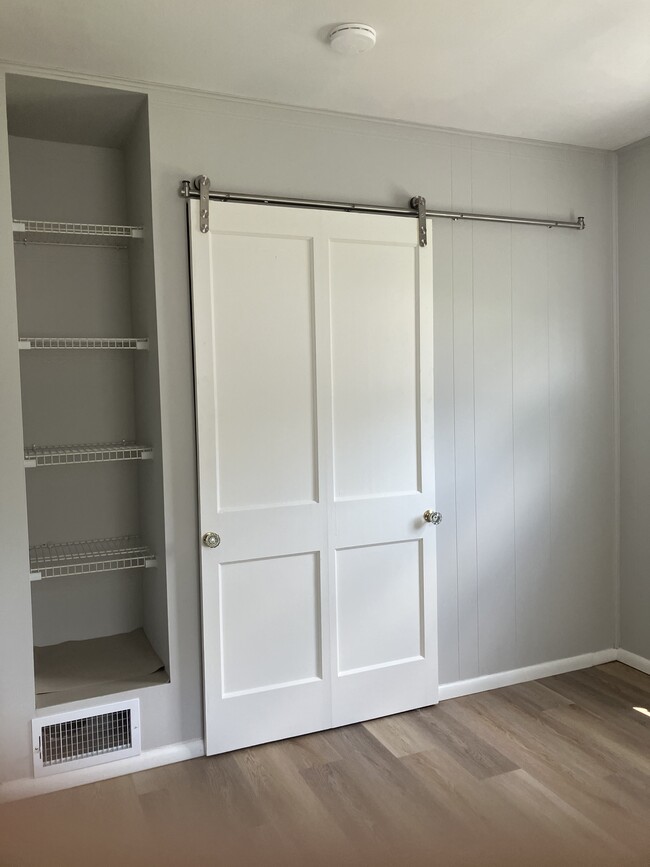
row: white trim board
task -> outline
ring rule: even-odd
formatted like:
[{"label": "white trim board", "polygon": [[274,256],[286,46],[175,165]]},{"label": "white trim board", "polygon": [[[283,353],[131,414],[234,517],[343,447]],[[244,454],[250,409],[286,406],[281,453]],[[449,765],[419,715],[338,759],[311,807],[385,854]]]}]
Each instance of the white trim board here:
[{"label": "white trim board", "polygon": [[618,660],[622,663],[638,670],[650,676],[650,660],[625,650],[619,648],[617,655]]},{"label": "white trim board", "polygon": [[618,156],[614,154],[611,161],[612,169],[612,261],[613,271],[612,275],[613,297],[612,315],[614,375],[613,386],[614,410],[613,427],[614,463],[614,492],[612,505],[613,513],[614,538],[612,572],[614,579],[613,593],[614,631],[614,646],[620,649],[621,639],[621,392],[620,369],[621,365],[620,338],[620,293],[619,218],[619,202],[618,191],[619,187]]},{"label": "white trim board", "polygon": [[439,696],[441,701],[490,690],[504,687],[587,668],[618,660],[620,652],[613,648],[563,659],[555,660],[513,670],[507,671],[440,685]]},{"label": "white trim board", "polygon": [[143,752],[137,756],[110,763],[80,769],[48,777],[34,778],[27,778],[0,784],[0,803],[19,800],[116,777],[195,758],[205,755],[204,741],[201,739],[178,743]]}]

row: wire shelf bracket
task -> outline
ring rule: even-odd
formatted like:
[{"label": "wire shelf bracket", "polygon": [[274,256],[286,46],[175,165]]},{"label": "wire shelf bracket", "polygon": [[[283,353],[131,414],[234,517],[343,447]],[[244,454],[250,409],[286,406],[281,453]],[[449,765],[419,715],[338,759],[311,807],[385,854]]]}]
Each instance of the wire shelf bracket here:
[{"label": "wire shelf bracket", "polygon": [[101,337],[22,337],[18,339],[19,350],[51,350],[55,349],[78,350],[149,350],[149,338]]},{"label": "wire shelf bracket", "polygon": [[135,226],[107,224],[77,223],[15,219],[13,223],[14,241],[18,243],[58,244],[80,246],[124,246],[124,242],[133,239],[142,238],[144,234],[143,227]]},{"label": "wire shelf bracket", "polygon": [[152,447],[128,441],[119,442],[70,445],[50,446],[34,446],[25,448],[24,455],[24,468],[115,462],[119,461],[148,460],[152,459],[153,453]]},{"label": "wire shelf bracket", "polygon": [[49,543],[31,546],[29,550],[30,562],[30,577],[31,581],[75,575],[90,574],[111,571],[156,567],[156,557],[140,540],[138,536],[124,536],[105,539],[60,543]]}]

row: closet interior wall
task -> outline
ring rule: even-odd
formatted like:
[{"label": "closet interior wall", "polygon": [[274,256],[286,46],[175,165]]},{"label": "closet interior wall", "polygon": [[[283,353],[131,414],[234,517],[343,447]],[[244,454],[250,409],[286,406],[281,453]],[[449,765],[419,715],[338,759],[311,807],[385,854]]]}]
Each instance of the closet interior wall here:
[{"label": "closet interior wall", "polygon": [[[25,446],[129,441],[137,440],[135,426],[134,360],[130,352],[73,351],[55,350],[51,352],[27,351],[20,353]],[[132,334],[129,263],[124,249],[17,243],[15,248],[20,335],[76,336],[87,335],[107,337]],[[128,224],[124,196],[124,159],[120,150],[10,137],[13,214],[20,218],[115,224]],[[46,467],[26,471],[30,544],[139,535],[138,463],[134,461]],[[130,631],[142,624],[142,578],[125,571],[73,576],[32,582],[35,645],[47,645]]]},{"label": "closet interior wall", "polygon": [[[21,99],[9,100],[8,120],[12,211],[15,219],[143,227],[143,237],[102,246],[102,238],[58,237],[45,243],[37,235],[18,238],[15,254],[19,336],[36,337],[147,337],[147,350],[23,350],[20,357],[24,446],[134,442],[151,448],[151,459],[97,461],[25,469],[30,545],[137,537],[157,556],[155,568],[119,569],[32,580],[33,639],[36,648],[121,635],[142,629],[167,670],[169,666],[159,395],[147,105],[145,97],[126,94],[117,106],[118,123],[105,130],[93,129],[92,118],[84,122],[84,102],[67,95],[71,124],[26,117]],[[36,699],[39,707],[115,692],[105,678],[92,672],[83,673],[89,683],[79,695],[65,691]],[[128,674],[124,688],[140,686],[136,671],[132,685]],[[159,670],[156,684],[168,678]]]},{"label": "closet interior wall", "polygon": [[[153,236],[150,229],[138,244],[132,245],[129,251],[129,269],[133,334],[148,335],[149,349],[147,353],[136,353],[134,375],[135,407],[135,424],[138,436],[152,447],[154,460],[138,463],[139,475],[138,495],[140,530],[158,556],[156,570],[144,570],[142,578],[144,630],[169,671],[169,643],[163,495],[161,416]],[[149,227],[153,225],[151,189],[150,147],[147,106],[142,105],[124,147],[127,215],[129,224]]]}]

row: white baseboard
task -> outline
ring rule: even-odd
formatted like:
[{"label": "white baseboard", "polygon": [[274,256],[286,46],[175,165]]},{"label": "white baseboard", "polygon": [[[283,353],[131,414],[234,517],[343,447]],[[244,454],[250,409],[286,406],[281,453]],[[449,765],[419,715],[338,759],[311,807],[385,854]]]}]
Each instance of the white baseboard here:
[{"label": "white baseboard", "polygon": [[0,803],[18,800],[91,783],[199,757],[206,754],[203,740],[197,740],[182,742],[143,752],[137,756],[114,762],[76,770],[48,777],[22,779],[0,784]]},{"label": "white baseboard", "polygon": [[542,678],[578,670],[614,661],[620,658],[617,650],[615,648],[547,662],[512,670],[440,685],[438,698],[442,701],[463,696],[522,683]]},{"label": "white baseboard", "polygon": [[650,675],[650,660],[622,649],[618,649],[618,659],[619,661],[644,673]]}]

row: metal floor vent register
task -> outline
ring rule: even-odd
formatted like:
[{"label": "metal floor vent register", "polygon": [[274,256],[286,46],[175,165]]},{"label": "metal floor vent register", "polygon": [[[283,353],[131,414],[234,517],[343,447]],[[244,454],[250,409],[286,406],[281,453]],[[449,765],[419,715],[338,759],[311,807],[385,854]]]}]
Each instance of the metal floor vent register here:
[{"label": "metal floor vent register", "polygon": [[138,755],[141,751],[140,738],[139,700],[136,699],[115,704],[39,718],[32,720],[34,767],[35,776],[42,776],[90,766]]}]

